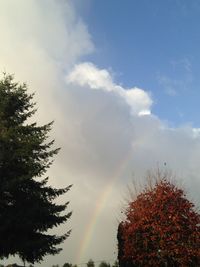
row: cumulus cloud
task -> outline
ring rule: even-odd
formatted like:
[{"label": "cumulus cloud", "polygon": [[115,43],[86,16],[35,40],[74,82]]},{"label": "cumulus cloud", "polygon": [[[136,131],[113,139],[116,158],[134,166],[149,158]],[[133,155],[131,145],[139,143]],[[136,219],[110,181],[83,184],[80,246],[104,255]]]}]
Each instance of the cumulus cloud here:
[{"label": "cumulus cloud", "polygon": [[[198,175],[200,171],[199,163],[200,153],[200,130],[187,125],[172,129],[157,117],[153,115],[152,108],[153,101],[150,93],[141,88],[125,88],[121,85],[117,85],[108,69],[100,69],[95,64],[88,62],[82,63],[83,56],[95,50],[86,26],[74,9],[70,1],[38,0],[0,1],[0,28],[2,39],[0,43],[0,69],[15,74],[17,80],[28,83],[30,89],[36,92],[38,110],[36,120],[43,123],[53,119],[55,123],[52,135],[56,139],[56,143],[63,148],[49,172],[51,184],[55,186],[65,186],[72,182],[74,185],[70,193],[65,197],[71,201],[71,207],[74,211],[70,224],[64,226],[58,231],[66,231],[69,225],[73,228],[72,235],[63,245],[64,250],[60,255],[46,258],[42,265],[62,264],[68,260],[74,263],[85,262],[90,258],[103,260],[115,259],[117,220],[126,186],[133,178],[141,180],[147,169],[158,166],[162,167],[164,162],[183,179],[183,183],[188,189],[194,199],[198,199],[200,182]],[[77,256],[88,225],[96,217],[94,232],[82,256],[77,261]],[[94,211],[99,207],[99,202],[104,203],[97,216]],[[140,116],[146,114],[149,116]]]},{"label": "cumulus cloud", "polygon": [[[32,0],[28,1],[24,0],[17,1],[9,0],[0,2],[0,25],[2,40],[0,44],[0,71],[5,71],[9,73],[14,73],[16,78],[21,81],[27,82],[36,94],[37,101],[40,106],[42,120],[45,121],[48,117],[54,118],[58,117],[59,109],[59,104],[55,104],[55,100],[59,101],[62,85],[62,78],[63,72],[67,71],[77,60],[93,51],[94,47],[86,26],[76,14],[70,1],[48,1]],[[47,105],[53,107],[48,114],[45,111]]]},{"label": "cumulus cloud", "polygon": [[145,115],[150,115],[151,111],[152,100],[149,93],[148,93],[142,89],[136,87],[132,88],[128,88],[126,89],[119,85],[115,84],[110,73],[105,69],[99,69],[93,64],[89,62],[77,64],[67,77],[67,83],[78,84],[78,85],[88,87],[92,89],[98,89],[103,90],[108,92],[112,92],[124,99],[124,101],[130,106],[132,114]]}]

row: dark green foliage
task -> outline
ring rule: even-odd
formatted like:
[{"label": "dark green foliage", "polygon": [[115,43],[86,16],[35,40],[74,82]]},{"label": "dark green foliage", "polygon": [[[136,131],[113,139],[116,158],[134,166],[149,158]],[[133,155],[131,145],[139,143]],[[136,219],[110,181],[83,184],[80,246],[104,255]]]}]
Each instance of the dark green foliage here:
[{"label": "dark green foliage", "polygon": [[70,263],[64,263],[63,267],[71,267],[74,266]]},{"label": "dark green foliage", "polygon": [[102,261],[99,265],[99,267],[111,267],[110,264],[104,261]]},{"label": "dark green foliage", "polygon": [[70,263],[64,263],[63,267],[77,267],[77,265],[74,265]]},{"label": "dark green foliage", "polygon": [[88,266],[86,267],[95,267],[95,266],[94,262],[91,258],[86,265]]},{"label": "dark green foliage", "polygon": [[27,119],[31,118],[35,112],[33,100],[33,95],[28,94],[26,84],[20,85],[14,82],[12,76],[5,75],[0,82],[0,234],[1,238],[0,247],[0,257],[2,258],[11,255],[18,255],[23,261],[27,261],[31,263],[41,261],[45,255],[58,253],[61,249],[56,247],[69,236],[70,231],[61,236],[47,234],[47,230],[66,222],[71,215],[71,213],[63,215],[60,213],[66,210],[68,203],[61,205],[55,204],[54,200],[59,196],[67,192],[71,186],[61,189],[56,189],[47,185],[48,178],[42,178],[45,173],[52,163],[53,156],[57,154],[59,150],[52,148],[54,141],[48,141],[48,134],[51,129],[52,122],[43,126],[39,126],[35,123],[28,123]]}]

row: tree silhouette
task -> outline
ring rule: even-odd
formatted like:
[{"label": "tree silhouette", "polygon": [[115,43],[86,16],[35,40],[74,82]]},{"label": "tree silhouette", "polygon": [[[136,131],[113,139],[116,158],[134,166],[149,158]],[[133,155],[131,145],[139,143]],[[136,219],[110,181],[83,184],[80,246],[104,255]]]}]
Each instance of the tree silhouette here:
[{"label": "tree silhouette", "polygon": [[72,267],[72,264],[70,263],[64,263],[62,267]]},{"label": "tree silhouette", "polygon": [[173,184],[165,176],[165,179],[157,180],[154,186],[147,186],[136,198],[136,199],[130,202],[125,212],[126,219],[120,223],[118,231],[119,260],[120,266],[192,266],[200,266],[200,216],[196,211],[193,204],[187,199],[184,191]]},{"label": "tree silhouette", "polygon": [[70,231],[63,235],[59,236],[47,233],[48,230],[65,222],[70,218],[71,212],[64,214],[60,213],[66,210],[68,203],[61,205],[56,204],[55,201],[59,196],[64,194],[69,190],[71,186],[61,189],[56,189],[48,185],[48,178],[42,178],[52,163],[52,158],[58,153],[59,149],[53,147],[54,141],[48,141],[48,134],[51,129],[52,122],[39,127],[36,123],[29,120],[35,112],[33,100],[33,95],[27,93],[27,85],[15,83],[11,75],[5,75],[0,82],[0,234],[1,238],[0,247],[0,257],[2,258],[11,255],[18,255],[23,261],[27,261],[33,263],[41,260],[45,255],[58,253],[61,249],[56,247],[69,236]]},{"label": "tree silhouette", "polygon": [[87,267],[95,267],[94,261],[91,259],[87,262],[86,266],[87,264]]},{"label": "tree silhouette", "polygon": [[100,261],[99,267],[111,267],[110,264],[104,261],[102,261],[101,263]]}]

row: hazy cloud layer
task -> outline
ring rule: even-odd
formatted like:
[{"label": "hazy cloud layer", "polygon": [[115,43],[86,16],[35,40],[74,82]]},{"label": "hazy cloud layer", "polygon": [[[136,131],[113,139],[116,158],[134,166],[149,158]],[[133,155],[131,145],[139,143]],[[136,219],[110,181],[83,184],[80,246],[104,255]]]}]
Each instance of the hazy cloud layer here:
[{"label": "hazy cloud layer", "polygon": [[153,101],[150,92],[135,87],[126,89],[121,85],[116,84],[109,71],[105,69],[99,69],[95,64],[88,62],[82,62],[83,56],[95,50],[86,26],[71,5],[72,1],[23,0],[17,1],[6,0],[0,2],[0,28],[2,39],[0,43],[0,70],[15,74],[16,79],[20,81],[26,81],[32,91],[36,91],[36,97],[38,104],[37,120],[43,123],[53,119],[55,123],[52,135],[62,149],[50,172],[51,184],[55,186],[65,186],[73,182],[74,185],[70,193],[65,197],[71,201],[71,209],[75,210],[69,225],[61,227],[60,231],[65,231],[71,226],[73,230],[72,235],[63,245],[64,250],[60,255],[46,258],[42,266],[48,266],[57,263],[61,265],[67,261],[76,262],[82,240],[86,232],[87,226],[94,216],[94,211],[102,199],[103,193],[108,192],[105,203],[98,214],[93,234],[84,254],[79,260],[85,262],[90,258],[97,259],[115,259],[117,219],[127,184],[134,178],[140,180],[143,176],[147,169],[159,166],[165,168],[164,162],[183,180],[184,185],[191,192],[191,196],[198,200],[198,189],[200,185],[199,173],[200,143],[199,129],[193,129],[189,124],[178,128],[171,128],[151,113],[151,108]]}]

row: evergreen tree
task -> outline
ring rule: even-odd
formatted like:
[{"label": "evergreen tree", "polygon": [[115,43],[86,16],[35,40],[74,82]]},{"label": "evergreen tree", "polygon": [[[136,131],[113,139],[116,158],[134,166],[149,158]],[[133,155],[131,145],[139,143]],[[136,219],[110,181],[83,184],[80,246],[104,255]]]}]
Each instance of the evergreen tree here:
[{"label": "evergreen tree", "polygon": [[86,266],[87,264],[87,267],[95,267],[94,261],[91,259],[87,262]]},{"label": "evergreen tree", "polygon": [[110,264],[104,261],[102,261],[99,265],[99,267],[111,267]]},{"label": "evergreen tree", "polygon": [[64,263],[63,267],[72,267],[72,264],[70,263]]},{"label": "evergreen tree", "polygon": [[15,83],[12,76],[6,74],[0,82],[0,234],[1,238],[0,247],[0,258],[17,255],[24,261],[32,263],[40,261],[45,255],[59,253],[61,249],[56,247],[69,236],[70,230],[65,234],[60,236],[48,234],[48,230],[65,222],[70,218],[71,212],[64,215],[60,213],[66,210],[68,203],[61,205],[55,203],[56,198],[64,194],[70,189],[71,185],[62,189],[56,189],[48,185],[47,186],[48,178],[43,178],[43,176],[52,163],[53,157],[58,153],[59,149],[52,148],[54,141],[48,141],[48,134],[51,129],[52,122],[42,126],[38,126],[37,123],[28,123],[27,120],[31,118],[35,112],[33,98],[33,94],[28,94],[26,85]]},{"label": "evergreen tree", "polygon": [[77,267],[77,265],[73,265],[73,264],[66,262],[68,263],[64,263],[63,266],[64,267]]}]

